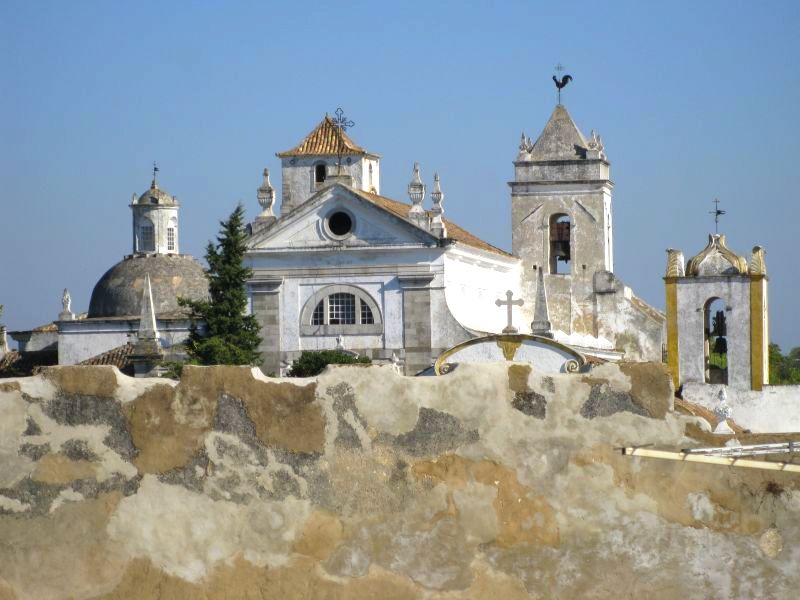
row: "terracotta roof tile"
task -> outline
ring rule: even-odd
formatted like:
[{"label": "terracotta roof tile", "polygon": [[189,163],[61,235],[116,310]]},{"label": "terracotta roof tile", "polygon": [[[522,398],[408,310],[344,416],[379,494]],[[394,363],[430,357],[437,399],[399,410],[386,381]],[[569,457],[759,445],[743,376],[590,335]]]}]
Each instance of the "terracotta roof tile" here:
[{"label": "terracotta roof tile", "polygon": [[119,370],[124,372],[132,370],[132,365],[130,361],[130,357],[135,346],[131,343],[127,343],[90,358],[78,363],[80,365],[111,365],[116,366]]},{"label": "terracotta roof tile", "polygon": [[354,143],[345,132],[339,129],[331,118],[326,114],[321,123],[297,146],[289,150],[275,154],[279,157],[308,156],[335,156],[340,153],[344,155],[367,155],[367,151]]},{"label": "terracotta roof tile", "polygon": [[[447,230],[447,238],[451,239],[469,246],[504,256],[513,257],[513,255],[484,241],[456,224],[446,219],[443,219]],[[375,194],[351,188],[355,192],[375,204],[399,216],[404,219],[408,219],[408,214],[411,207],[410,205]]]}]

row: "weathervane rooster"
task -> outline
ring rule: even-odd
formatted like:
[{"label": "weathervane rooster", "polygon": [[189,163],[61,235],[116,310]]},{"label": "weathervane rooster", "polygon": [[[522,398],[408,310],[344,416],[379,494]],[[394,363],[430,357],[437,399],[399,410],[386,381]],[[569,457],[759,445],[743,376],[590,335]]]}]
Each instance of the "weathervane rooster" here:
[{"label": "weathervane rooster", "polygon": [[552,78],[557,88],[558,92],[558,103],[561,104],[561,90],[574,78],[570,75],[566,74],[559,80],[555,74]]}]

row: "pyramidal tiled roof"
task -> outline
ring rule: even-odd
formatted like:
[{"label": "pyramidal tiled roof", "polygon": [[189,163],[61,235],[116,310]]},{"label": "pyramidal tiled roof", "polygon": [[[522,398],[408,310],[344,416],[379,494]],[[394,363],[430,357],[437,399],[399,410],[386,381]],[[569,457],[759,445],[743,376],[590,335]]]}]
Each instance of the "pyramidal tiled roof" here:
[{"label": "pyramidal tiled roof", "polygon": [[344,155],[367,155],[367,151],[354,143],[345,132],[335,125],[334,121],[326,114],[324,118],[316,128],[310,133],[305,138],[300,144],[289,150],[277,153],[277,157],[312,156],[334,156],[340,153]]},{"label": "pyramidal tiled roof", "polygon": [[572,160],[584,158],[588,146],[588,142],[580,131],[563,105],[558,104],[555,108],[543,131],[531,148],[531,160],[538,161],[561,160]]}]

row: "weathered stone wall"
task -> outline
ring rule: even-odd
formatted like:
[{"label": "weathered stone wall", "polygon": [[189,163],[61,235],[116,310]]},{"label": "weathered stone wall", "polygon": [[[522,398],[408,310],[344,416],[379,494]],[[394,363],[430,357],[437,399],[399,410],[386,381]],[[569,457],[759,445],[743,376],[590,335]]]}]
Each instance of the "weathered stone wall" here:
[{"label": "weathered stone wall", "polygon": [[660,364],[605,365],[586,375],[543,375],[522,364],[461,365],[444,377],[405,378],[388,367],[335,367],[313,380],[273,380],[244,367],[186,368],[181,382],[130,379],[107,367],[56,367],[39,376],[0,382],[0,598],[281,598],[330,599],[363,598],[460,600],[490,598],[792,598],[800,586],[800,478],[786,474],[624,457],[615,447],[642,444],[676,447],[715,441],[698,419],[673,414],[669,376]]}]

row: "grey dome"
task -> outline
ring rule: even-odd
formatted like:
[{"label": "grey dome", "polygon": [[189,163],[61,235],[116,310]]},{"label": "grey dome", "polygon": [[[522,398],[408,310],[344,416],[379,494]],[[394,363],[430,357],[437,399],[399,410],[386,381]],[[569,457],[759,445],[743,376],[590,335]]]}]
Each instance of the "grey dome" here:
[{"label": "grey dome", "polygon": [[178,316],[184,309],[178,306],[177,297],[183,297],[194,300],[200,300],[208,298],[208,281],[203,267],[193,258],[187,255],[135,255],[127,257],[112,267],[103,275],[95,286],[91,297],[88,318],[105,317],[138,317],[141,313],[141,304],[145,275],[149,273],[151,284],[154,307],[157,316]]},{"label": "grey dome", "polygon": [[176,198],[165,191],[160,189],[154,180],[149,189],[139,196],[140,197],[133,202],[134,205],[149,205],[172,206],[177,206],[178,204]]}]

